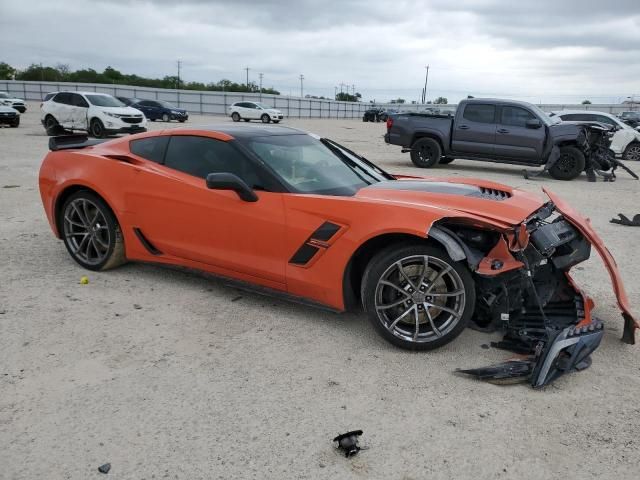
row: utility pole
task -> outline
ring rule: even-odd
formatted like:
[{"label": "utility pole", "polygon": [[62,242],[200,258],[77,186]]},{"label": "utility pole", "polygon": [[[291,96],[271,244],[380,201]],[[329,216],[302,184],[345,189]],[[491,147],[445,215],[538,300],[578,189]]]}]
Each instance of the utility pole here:
[{"label": "utility pole", "polygon": [[337,98],[337,86],[334,86],[334,100],[338,99]]},{"label": "utility pole", "polygon": [[428,65],[424,68],[426,68],[425,85],[423,92],[422,101],[423,104],[425,104],[426,100],[427,89],[428,79],[429,69],[429,65]]},{"label": "utility pole", "polygon": [[247,91],[249,91],[249,72],[250,68],[249,67],[245,67],[244,69],[246,72],[246,83]]},{"label": "utility pole", "polygon": [[263,73],[259,73],[259,78],[260,96],[260,102],[262,99],[262,87]]},{"label": "utility pole", "polygon": [[180,87],[180,82],[181,66],[182,62],[179,60],[177,60],[177,87],[175,88],[179,89]]},{"label": "utility pole", "polygon": [[299,77],[300,79],[300,97],[303,98],[303,85],[304,75],[302,74],[301,73]]},{"label": "utility pole", "polygon": [[344,87],[347,85],[343,83],[338,84],[340,85],[340,92],[342,95],[343,91],[343,87]]}]

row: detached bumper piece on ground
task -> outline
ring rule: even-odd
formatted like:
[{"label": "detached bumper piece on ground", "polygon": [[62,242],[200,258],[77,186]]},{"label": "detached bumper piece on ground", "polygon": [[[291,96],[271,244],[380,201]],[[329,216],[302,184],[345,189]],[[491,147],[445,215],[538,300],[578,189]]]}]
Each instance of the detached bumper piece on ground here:
[{"label": "detached bumper piece on ground", "polygon": [[338,448],[344,451],[346,457],[354,456],[362,449],[358,444],[358,437],[363,434],[363,430],[355,430],[357,431],[352,431],[336,436],[333,440],[334,442],[338,442]]},{"label": "detached bumper piece on ground", "polygon": [[[568,272],[571,267],[589,258],[592,245],[600,253],[611,276],[624,319],[623,342],[634,344],[634,330],[639,327],[628,310],[627,299],[615,266],[607,250],[586,221],[581,220],[563,205],[559,212],[551,202],[530,218],[521,232],[514,232],[514,243],[522,247],[512,249],[513,257],[518,263],[512,264],[513,270],[496,276],[486,276],[477,284],[479,299],[474,328],[487,332],[504,331],[505,335],[502,341],[493,344],[494,347],[515,352],[518,357],[502,363],[480,368],[460,369],[456,371],[491,383],[500,384],[528,382],[535,388],[544,387],[564,374],[585,369],[591,364],[591,355],[598,347],[604,334],[603,322],[592,316],[594,303],[586,294],[576,287]],[[508,262],[499,259],[500,267]],[[495,258],[491,265],[497,265]]]},{"label": "detached bumper piece on ground", "polygon": [[626,226],[640,226],[640,214],[635,214],[631,221],[628,217],[621,213],[618,213],[619,218],[614,218],[610,220],[610,223],[618,224]]}]

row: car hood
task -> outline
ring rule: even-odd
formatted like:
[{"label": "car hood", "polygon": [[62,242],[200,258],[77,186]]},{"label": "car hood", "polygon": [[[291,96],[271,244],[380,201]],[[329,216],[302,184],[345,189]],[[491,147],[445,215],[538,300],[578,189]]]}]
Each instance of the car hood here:
[{"label": "car hood", "polygon": [[0,102],[9,102],[16,103],[14,102],[20,103],[24,103],[24,100],[16,98],[0,98]]},{"label": "car hood", "polygon": [[265,110],[269,113],[280,114],[281,112],[280,110],[274,109],[267,109]]},{"label": "car hood", "polygon": [[111,113],[125,115],[139,115],[143,113],[141,111],[131,107],[96,107],[102,110]]},{"label": "car hood", "polygon": [[19,115],[19,112],[13,108],[12,107],[4,106],[0,105],[0,113],[14,113]]},{"label": "car hood", "polygon": [[454,216],[470,215],[504,227],[518,225],[533,213],[544,205],[545,201],[539,196],[496,183],[472,179],[457,179],[453,180],[406,177],[397,177],[398,180],[380,182],[361,189],[356,193],[356,198],[395,203],[415,207],[422,207],[430,209],[445,210],[443,216]]}]

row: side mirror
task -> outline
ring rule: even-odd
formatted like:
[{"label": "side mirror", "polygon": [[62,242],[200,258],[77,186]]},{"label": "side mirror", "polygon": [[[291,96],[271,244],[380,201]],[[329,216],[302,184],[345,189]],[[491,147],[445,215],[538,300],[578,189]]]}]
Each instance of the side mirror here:
[{"label": "side mirror", "polygon": [[206,184],[208,189],[227,190],[234,190],[242,200],[248,202],[255,202],[259,199],[254,191],[241,179],[237,176],[231,173],[209,173],[206,178]]},{"label": "side mirror", "polygon": [[537,129],[542,127],[542,124],[540,120],[538,119],[531,119],[526,121],[526,128],[533,129]]}]

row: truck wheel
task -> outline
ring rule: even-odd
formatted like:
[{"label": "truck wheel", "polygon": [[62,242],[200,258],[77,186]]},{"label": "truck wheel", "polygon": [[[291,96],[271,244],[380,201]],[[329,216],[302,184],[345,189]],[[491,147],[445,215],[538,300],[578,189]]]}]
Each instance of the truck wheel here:
[{"label": "truck wheel", "polygon": [[440,160],[441,154],[441,148],[437,141],[431,138],[421,138],[412,145],[411,159],[415,166],[422,168],[429,168],[437,165]]},{"label": "truck wheel", "polygon": [[450,163],[454,161],[454,158],[448,157],[441,157],[439,161],[439,164],[445,165]]},{"label": "truck wheel", "polygon": [[585,156],[578,148],[571,146],[565,146],[560,149],[560,157],[558,160],[549,171],[550,175],[555,179],[568,181],[576,178],[581,174],[585,167]]}]

